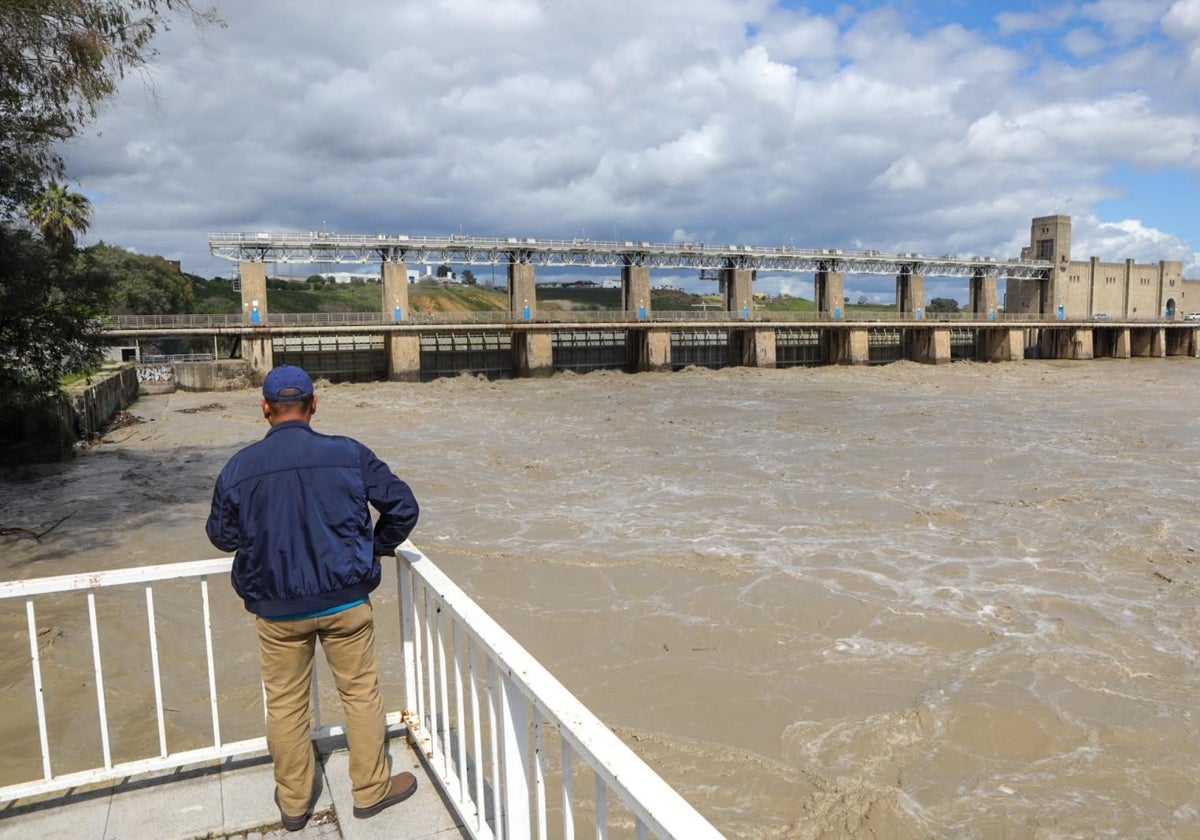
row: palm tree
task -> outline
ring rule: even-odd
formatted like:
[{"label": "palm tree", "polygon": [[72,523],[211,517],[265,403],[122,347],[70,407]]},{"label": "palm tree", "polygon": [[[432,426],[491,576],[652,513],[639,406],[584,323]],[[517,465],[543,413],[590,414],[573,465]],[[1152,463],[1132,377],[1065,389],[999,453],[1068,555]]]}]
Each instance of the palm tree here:
[{"label": "palm tree", "polygon": [[92,208],[89,200],[83,195],[69,191],[66,185],[51,180],[41,194],[29,204],[27,215],[30,221],[37,227],[45,241],[55,247],[74,247],[77,236],[85,233],[90,224]]}]

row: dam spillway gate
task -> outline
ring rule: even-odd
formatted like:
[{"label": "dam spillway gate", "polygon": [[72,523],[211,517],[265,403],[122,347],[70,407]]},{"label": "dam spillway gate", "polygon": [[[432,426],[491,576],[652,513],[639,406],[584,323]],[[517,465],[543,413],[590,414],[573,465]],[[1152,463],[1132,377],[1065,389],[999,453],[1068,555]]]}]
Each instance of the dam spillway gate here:
[{"label": "dam spillway gate", "polygon": [[130,342],[165,338],[217,345],[222,336],[233,340],[234,356],[249,361],[252,369],[261,373],[278,364],[295,364],[328,381],[430,380],[467,373],[494,379],[546,375],[562,371],[618,370],[627,372],[680,370],[687,367],[785,367],[847,364],[874,365],[906,360],[934,364],[966,360],[996,362],[1029,358],[1064,359],[1200,356],[1200,323],[1193,321],[1071,321],[1022,318],[1009,321],[975,317],[854,320],[759,318],[706,321],[658,312],[653,320],[615,319],[598,324],[553,320],[476,323],[432,319],[418,322],[380,323],[378,317],[354,312],[355,319],[340,323],[299,321],[249,325],[212,316],[124,316],[103,328],[106,338],[126,353]]}]

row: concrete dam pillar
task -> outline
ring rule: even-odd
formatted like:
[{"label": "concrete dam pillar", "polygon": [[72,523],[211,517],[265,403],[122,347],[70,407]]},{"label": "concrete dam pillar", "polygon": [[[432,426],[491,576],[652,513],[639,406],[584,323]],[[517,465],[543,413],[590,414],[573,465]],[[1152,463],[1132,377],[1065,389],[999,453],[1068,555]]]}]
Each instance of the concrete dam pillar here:
[{"label": "concrete dam pillar", "polygon": [[518,377],[546,377],[553,374],[553,349],[551,332],[542,331],[519,331],[512,334],[513,344],[514,364]]},{"label": "concrete dam pillar", "polygon": [[938,327],[909,330],[909,356],[912,361],[928,364],[941,364],[950,362],[952,357],[951,340],[951,330],[947,327]]},{"label": "concrete dam pillar", "polygon": [[764,368],[776,368],[776,333],[774,329],[748,329],[742,331],[740,365]]},{"label": "concrete dam pillar", "polygon": [[408,283],[406,263],[401,262],[382,262],[381,267],[382,301],[382,310],[385,322],[398,322],[410,317]]},{"label": "concrete dam pillar", "polygon": [[671,334],[669,329],[661,328],[630,329],[627,339],[632,369],[638,371],[657,371],[670,370],[672,366],[671,347]]},{"label": "concrete dam pillar", "polygon": [[825,330],[829,337],[830,347],[827,355],[831,363],[842,365],[861,365],[868,364],[870,360],[869,333],[865,328],[850,328]]},{"label": "concrete dam pillar", "polygon": [[631,313],[633,317],[638,318],[644,313],[648,317],[651,311],[650,292],[650,269],[645,266],[626,265],[621,268],[621,309],[627,313]]},{"label": "concrete dam pillar", "polygon": [[274,367],[273,356],[273,342],[270,336],[256,335],[253,328],[266,325],[268,315],[265,264],[261,262],[240,262],[239,267],[239,276],[241,284],[242,310],[243,324],[249,328],[241,340],[243,358],[249,361],[252,369],[262,377]]},{"label": "concrete dam pillar", "polygon": [[752,284],[754,277],[754,271],[749,269],[724,268],[719,270],[719,280],[725,296],[726,311],[733,313],[737,316],[748,315],[753,312],[753,303]]},{"label": "concrete dam pillar", "polygon": [[969,290],[969,312],[979,317],[986,318],[992,318],[998,309],[998,293],[997,278],[992,275],[986,275],[981,272],[976,272],[971,279]]},{"label": "concrete dam pillar", "polygon": [[1024,329],[998,328],[994,329],[982,329],[977,332],[976,351],[976,358],[981,361],[997,362],[1002,361],[1017,361],[1024,358]]},{"label": "concrete dam pillar", "polygon": [[241,289],[243,323],[255,326],[265,324],[267,319],[267,294],[265,262],[239,262],[239,274]]},{"label": "concrete dam pillar", "polygon": [[843,315],[844,297],[843,277],[841,273],[829,270],[818,270],[814,276],[815,305],[819,315],[840,319]]},{"label": "concrete dam pillar", "polygon": [[912,273],[906,267],[896,279],[896,298],[898,313],[903,314],[912,314],[925,309],[924,276]]},{"label": "concrete dam pillar", "polygon": [[241,342],[242,357],[250,362],[251,369],[261,377],[266,375],[274,366],[273,355],[273,342],[270,336],[260,336],[253,333],[248,333],[243,335]]},{"label": "concrete dam pillar", "polygon": [[420,337],[415,333],[387,332],[385,336],[385,346],[387,361],[387,377],[389,381],[405,381],[414,382],[420,380]]},{"label": "concrete dam pillar", "polygon": [[513,262],[508,266],[509,310],[518,320],[523,320],[527,317],[532,317],[536,310],[535,267],[530,263]]}]

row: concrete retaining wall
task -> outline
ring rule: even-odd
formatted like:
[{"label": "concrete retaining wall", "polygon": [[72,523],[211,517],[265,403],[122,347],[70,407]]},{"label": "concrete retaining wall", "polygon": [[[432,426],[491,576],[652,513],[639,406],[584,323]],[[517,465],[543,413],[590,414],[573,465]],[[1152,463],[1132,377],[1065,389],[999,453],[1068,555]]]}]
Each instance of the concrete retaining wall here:
[{"label": "concrete retaining wall", "polygon": [[147,394],[173,393],[176,389],[175,373],[171,364],[138,364],[137,371],[141,392]]},{"label": "concrete retaining wall", "polygon": [[68,422],[73,426],[80,440],[86,440],[99,433],[102,427],[119,411],[131,404],[140,392],[136,367],[130,365],[115,371],[103,372],[67,387]]},{"label": "concrete retaining wall", "polygon": [[256,374],[248,360],[235,359],[206,362],[182,362],[173,364],[175,385],[179,390],[190,391],[228,391],[255,387],[261,383],[261,376]]}]

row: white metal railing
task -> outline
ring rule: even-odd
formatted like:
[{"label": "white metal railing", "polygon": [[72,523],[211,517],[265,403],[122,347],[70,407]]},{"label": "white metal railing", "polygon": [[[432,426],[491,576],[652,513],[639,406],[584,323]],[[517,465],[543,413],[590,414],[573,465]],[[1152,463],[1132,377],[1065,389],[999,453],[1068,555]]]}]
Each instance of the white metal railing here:
[{"label": "white metal railing", "polygon": [[[651,310],[646,312],[613,310],[536,310],[526,316],[521,312],[491,310],[425,313],[418,310],[407,311],[398,323],[391,313],[373,312],[306,313],[271,313],[257,327],[402,327],[487,325],[506,326],[525,323],[570,325],[596,323],[617,323],[631,327],[648,324],[703,321],[736,324],[748,322],[788,323],[859,324],[881,321],[902,322],[910,328],[920,322],[968,322],[977,327],[999,324],[1114,326],[1128,324],[1196,328],[1196,322],[1153,315],[1104,318],[1073,316],[1061,319],[1055,314],[991,312],[900,312],[896,310],[840,310],[833,312],[769,310],[749,307],[745,312],[711,308],[687,310]],[[245,315],[121,315],[107,317],[100,323],[106,331],[141,330],[187,331],[198,329],[238,328],[252,325]]]},{"label": "white metal railing", "polygon": [[[631,822],[636,836],[703,840],[722,836],[410,542],[396,551],[406,709],[387,713],[389,731],[407,733],[472,837],[492,840],[556,837],[575,838],[576,825],[591,823],[588,834],[607,839],[611,823]],[[231,557],[0,583],[0,604],[24,602],[41,759],[41,777],[0,787],[0,802],[266,750],[265,736],[235,741],[223,741],[208,581],[214,574],[224,579],[231,569]],[[86,600],[102,765],[59,774],[51,751],[36,604],[38,598],[79,594]],[[111,746],[96,595],[97,589],[143,587],[147,638],[157,729],[157,754],[114,763]],[[166,730],[155,601],[155,584],[175,580],[198,581],[212,744],[196,749],[171,751]],[[313,669],[314,737],[340,735],[342,725],[321,725],[317,672]],[[574,766],[584,766],[593,776],[589,794],[575,795]],[[547,790],[553,786],[559,793],[556,806],[548,804]],[[553,759],[547,753],[547,740],[559,743]],[[610,816],[610,803],[628,816]],[[380,637],[381,651],[388,652],[388,639]],[[560,829],[548,827],[556,813]]]},{"label": "white metal railing", "polygon": [[[213,648],[208,579],[213,574],[229,574],[231,558],[220,559],[5,582],[0,582],[0,602],[24,598],[41,755],[42,775],[40,779],[0,787],[0,800],[10,800],[155,770],[169,769],[203,761],[245,754],[265,749],[265,736],[227,744],[221,739]],[[35,601],[38,596],[85,591],[94,671],[94,686],[99,714],[99,730],[103,761],[102,766],[66,774],[56,774],[50,750]],[[111,751],[96,603],[96,591],[103,588],[144,585],[149,647],[158,733],[158,755],[114,764]],[[209,697],[212,725],[212,746],[172,753],[167,744],[154,601],[155,582],[196,577],[200,583]]]},{"label": "white metal railing", "polygon": [[140,365],[166,365],[179,363],[202,362],[210,362],[215,360],[216,356],[211,353],[186,353],[184,354],[142,354],[137,361]]},{"label": "white metal railing", "polygon": [[[590,804],[592,837],[608,838],[610,797],[629,812],[638,839],[648,836],[701,840],[722,836],[420,551],[409,543],[398,549],[402,616],[408,733],[428,758],[428,763],[472,836],[483,838],[546,838],[550,829],[549,788],[558,788],[559,831],[552,836],[575,838],[576,822],[588,822],[583,809]],[[592,772],[591,797],[575,795],[574,766],[577,762]],[[559,751],[547,750],[548,735],[559,741]]]}]

